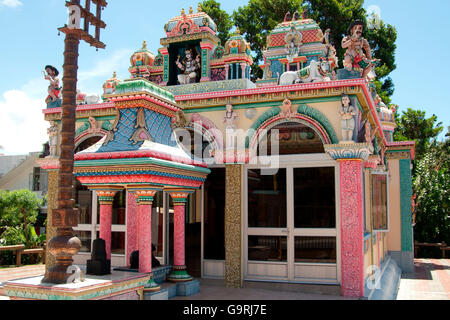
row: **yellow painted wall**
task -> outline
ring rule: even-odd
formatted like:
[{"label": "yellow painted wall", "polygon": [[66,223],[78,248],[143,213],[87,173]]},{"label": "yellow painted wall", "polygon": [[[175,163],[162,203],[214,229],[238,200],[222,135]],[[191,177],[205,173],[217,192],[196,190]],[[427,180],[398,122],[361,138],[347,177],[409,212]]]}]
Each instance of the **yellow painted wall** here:
[{"label": "yellow painted wall", "polygon": [[390,231],[387,235],[387,250],[392,251],[401,251],[401,215],[400,192],[400,182],[399,161],[394,159],[388,161],[388,166],[390,174],[389,183],[389,215]]}]

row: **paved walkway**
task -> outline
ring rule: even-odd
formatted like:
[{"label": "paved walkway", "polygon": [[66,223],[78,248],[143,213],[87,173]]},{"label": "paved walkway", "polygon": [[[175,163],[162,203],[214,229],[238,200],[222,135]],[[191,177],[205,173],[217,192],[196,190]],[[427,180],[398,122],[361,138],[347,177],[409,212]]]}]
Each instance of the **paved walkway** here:
[{"label": "paved walkway", "polygon": [[32,277],[40,276],[45,274],[45,265],[33,265],[29,266],[25,266],[16,268],[8,268],[0,269],[0,300],[9,300],[9,298],[5,297],[5,294],[2,289],[3,285],[8,281],[25,278]]},{"label": "paved walkway", "polygon": [[[415,259],[415,273],[403,274],[401,280],[397,300],[450,300],[450,259],[443,260],[431,259]],[[175,300],[346,300],[346,298],[331,295],[313,294],[254,288],[234,289],[206,283],[202,284],[200,293],[187,298],[181,297],[176,298]],[[44,275],[45,271],[45,265],[34,265],[15,268],[0,269],[0,300],[10,300],[3,295],[2,286],[6,281]]]},{"label": "paved walkway", "polygon": [[415,273],[403,274],[400,284],[397,300],[450,300],[450,259],[415,259]]}]

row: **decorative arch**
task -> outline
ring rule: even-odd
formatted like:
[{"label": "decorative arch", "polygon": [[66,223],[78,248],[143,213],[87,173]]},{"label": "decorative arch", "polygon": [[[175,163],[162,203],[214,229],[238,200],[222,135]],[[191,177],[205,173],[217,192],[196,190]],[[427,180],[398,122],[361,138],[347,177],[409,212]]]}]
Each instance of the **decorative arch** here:
[{"label": "decorative arch", "polygon": [[[330,122],[321,112],[302,103],[298,108],[296,113],[291,113],[287,116],[285,115],[286,111],[282,112],[281,107],[274,107],[262,114],[254,123],[251,127],[248,135],[246,139],[246,149],[254,149],[256,143],[261,132],[266,129],[283,121],[290,122],[288,121],[301,122],[308,126],[312,129],[317,132],[324,144],[335,144],[339,143],[337,136]],[[290,106],[290,101],[289,103],[284,106]]]},{"label": "decorative arch", "polygon": [[191,123],[195,125],[199,126],[203,128],[203,134],[205,134],[207,139],[212,141],[211,142],[215,145],[215,150],[223,150],[224,142],[223,135],[222,133],[214,123],[209,119],[197,113],[194,113],[191,118]]}]

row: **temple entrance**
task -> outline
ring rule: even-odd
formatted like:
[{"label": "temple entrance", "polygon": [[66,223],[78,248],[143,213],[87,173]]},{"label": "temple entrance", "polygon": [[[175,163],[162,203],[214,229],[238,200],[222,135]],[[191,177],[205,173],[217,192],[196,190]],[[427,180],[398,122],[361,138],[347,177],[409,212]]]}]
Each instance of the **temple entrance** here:
[{"label": "temple entrance", "polygon": [[246,171],[247,191],[247,212],[244,242],[245,272],[245,280],[277,281],[299,283],[315,283],[338,284],[340,279],[338,270],[339,262],[339,245],[337,228],[338,222],[336,177],[338,177],[337,167],[331,162],[321,161],[316,168],[310,166],[300,167],[297,160],[291,164],[282,165],[278,171],[269,171],[256,168],[248,167]]}]

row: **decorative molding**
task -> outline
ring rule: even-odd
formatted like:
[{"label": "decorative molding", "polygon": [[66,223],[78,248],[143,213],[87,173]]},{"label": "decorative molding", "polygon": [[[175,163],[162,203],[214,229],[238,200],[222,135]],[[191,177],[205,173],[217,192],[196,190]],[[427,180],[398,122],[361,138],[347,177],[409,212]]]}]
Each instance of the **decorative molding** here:
[{"label": "decorative molding", "polygon": [[370,147],[370,143],[338,143],[340,144],[329,145],[325,145],[325,151],[335,160],[357,160],[366,161],[371,154]]}]

